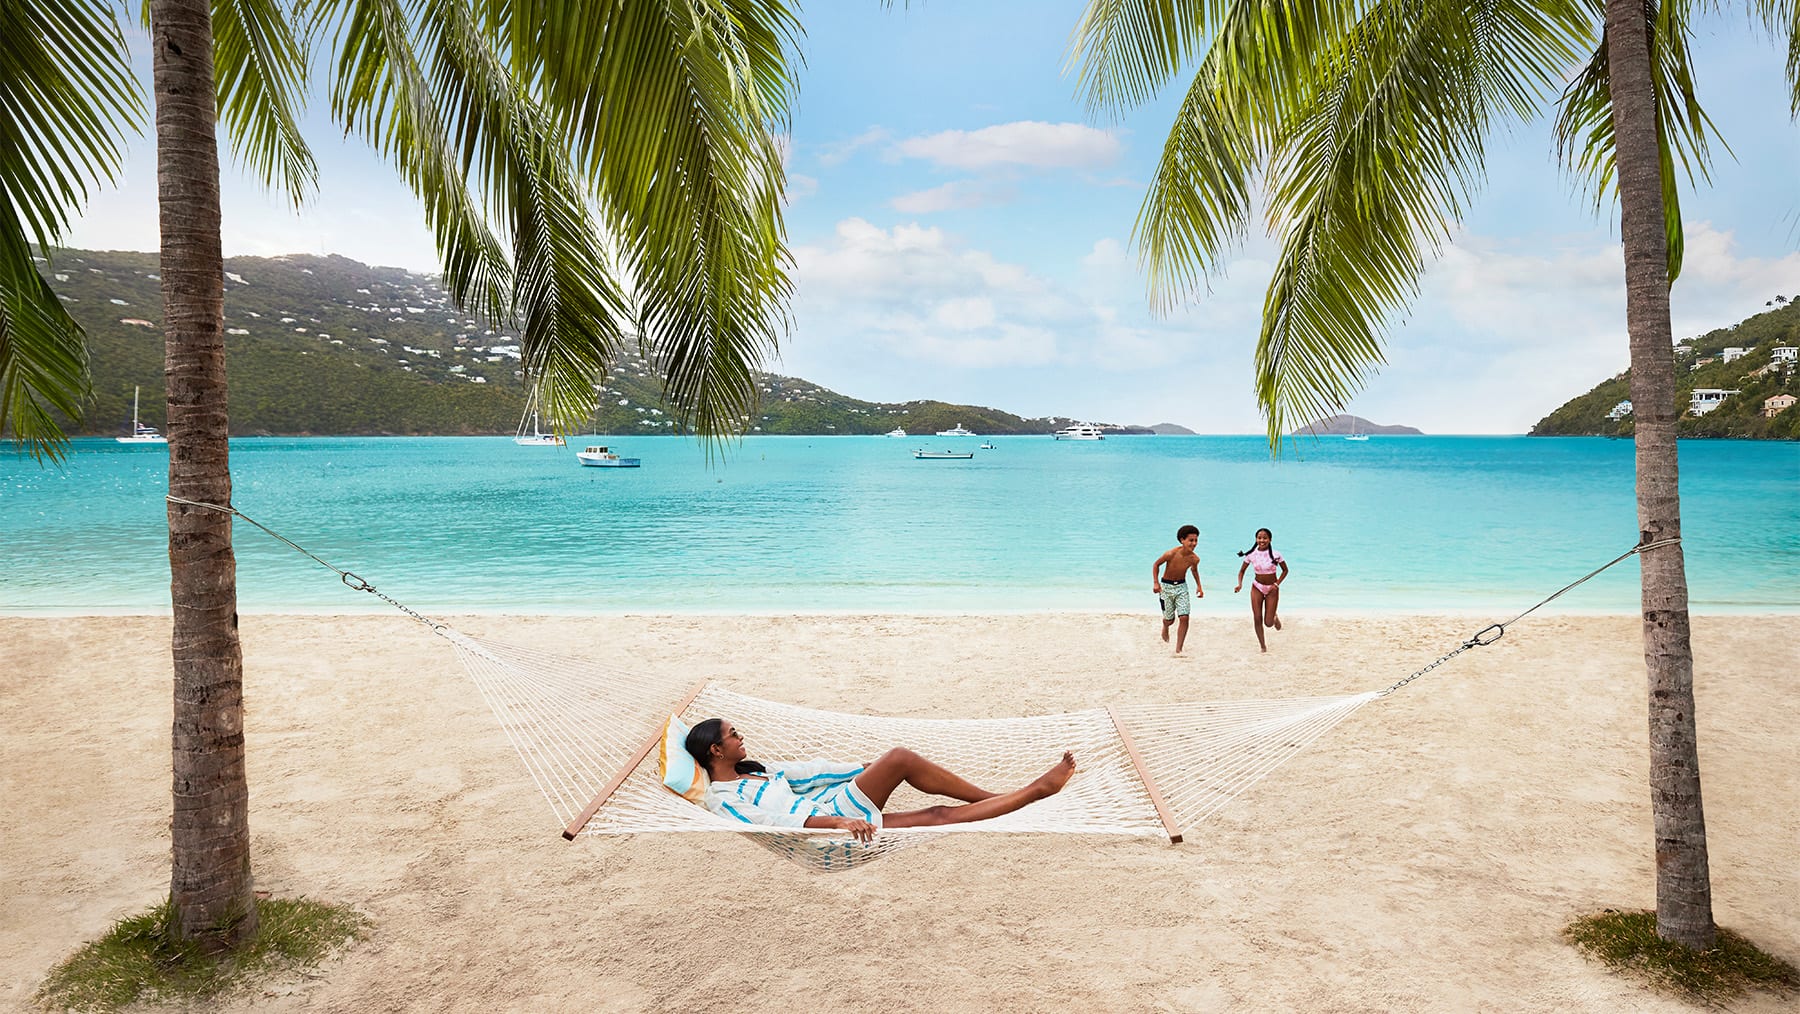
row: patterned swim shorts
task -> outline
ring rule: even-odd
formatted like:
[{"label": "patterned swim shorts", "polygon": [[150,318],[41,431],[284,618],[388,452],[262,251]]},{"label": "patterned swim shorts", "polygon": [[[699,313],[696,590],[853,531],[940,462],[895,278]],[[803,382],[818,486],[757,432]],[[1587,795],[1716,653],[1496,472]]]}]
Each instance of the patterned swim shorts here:
[{"label": "patterned swim shorts", "polygon": [[1163,581],[1159,595],[1162,605],[1162,616],[1165,621],[1172,621],[1178,616],[1188,616],[1192,612],[1188,584],[1184,580],[1180,582]]}]

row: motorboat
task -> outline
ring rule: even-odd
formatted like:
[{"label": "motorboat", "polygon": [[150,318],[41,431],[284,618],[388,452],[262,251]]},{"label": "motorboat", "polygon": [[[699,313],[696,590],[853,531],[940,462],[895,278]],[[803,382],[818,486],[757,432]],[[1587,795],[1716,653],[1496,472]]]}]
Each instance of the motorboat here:
[{"label": "motorboat", "polygon": [[141,423],[139,419],[139,388],[134,385],[134,396],[131,435],[114,438],[118,442],[124,444],[147,444],[166,445],[168,441],[167,437],[159,433],[154,427]]},{"label": "motorboat", "polygon": [[934,451],[930,451],[922,449],[915,449],[912,456],[917,460],[965,460],[974,458],[974,452]]},{"label": "motorboat", "polygon": [[582,466],[620,468],[636,468],[641,466],[641,459],[634,457],[623,457],[609,450],[608,446],[590,446],[575,455]]},{"label": "motorboat", "polygon": [[979,449],[991,450],[996,449],[996,445],[984,441],[979,447]]},{"label": "motorboat", "polygon": [[885,436],[892,438],[904,438],[908,435],[906,429],[897,426],[896,428],[886,433]]},{"label": "motorboat", "polygon": [[960,422],[953,429],[942,431],[938,431],[936,435],[942,437],[970,437],[978,435],[974,432],[963,427]]},{"label": "motorboat", "polygon": [[1104,440],[1104,434],[1100,427],[1090,424],[1074,424],[1052,433],[1055,440]]}]

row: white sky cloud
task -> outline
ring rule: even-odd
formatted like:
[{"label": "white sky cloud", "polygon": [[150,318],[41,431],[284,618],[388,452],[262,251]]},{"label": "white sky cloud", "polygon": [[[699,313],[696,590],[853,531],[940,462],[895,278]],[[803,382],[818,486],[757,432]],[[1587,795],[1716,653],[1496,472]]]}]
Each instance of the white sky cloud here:
[{"label": "white sky cloud", "polygon": [[1099,169],[1116,163],[1123,150],[1117,135],[1078,123],[1050,123],[1038,121],[1017,121],[969,131],[951,130],[904,139],[891,148],[898,156],[928,160],[942,167],[970,170],[1012,166],[1046,169]]},{"label": "white sky cloud", "polygon": [[825,143],[818,147],[817,159],[823,166],[834,167],[844,162],[862,148],[886,142],[892,135],[885,127],[871,127],[851,137],[838,141]]},{"label": "white sky cloud", "polygon": [[1015,188],[965,180],[946,183],[930,189],[902,194],[890,200],[890,207],[904,214],[925,214],[953,210],[963,210],[1009,203],[1016,194]]}]

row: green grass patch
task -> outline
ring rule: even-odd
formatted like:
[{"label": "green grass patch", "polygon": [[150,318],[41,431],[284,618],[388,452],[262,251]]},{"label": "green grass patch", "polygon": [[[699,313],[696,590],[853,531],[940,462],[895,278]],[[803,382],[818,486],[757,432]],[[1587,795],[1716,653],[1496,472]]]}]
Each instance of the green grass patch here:
[{"label": "green grass patch", "polygon": [[1654,987],[1670,990],[1705,1003],[1720,1003],[1755,988],[1786,996],[1800,989],[1800,973],[1795,967],[1758,949],[1754,944],[1730,930],[1718,928],[1714,947],[1700,952],[1657,937],[1655,912],[1624,912],[1608,909],[1601,913],[1576,919],[1565,928],[1564,937],[1583,952],[1628,975],[1638,977]]},{"label": "green grass patch", "polygon": [[105,934],[53,969],[37,992],[36,1001],[47,1007],[76,1011],[115,1011],[137,1001],[177,1003],[206,999],[275,976],[315,965],[335,950],[364,935],[368,921],[349,909],[304,899],[271,899],[258,902],[258,935],[248,946],[234,953],[207,956],[194,944],[174,940],[167,930],[172,910],[167,900],[148,912],[122,919]]}]

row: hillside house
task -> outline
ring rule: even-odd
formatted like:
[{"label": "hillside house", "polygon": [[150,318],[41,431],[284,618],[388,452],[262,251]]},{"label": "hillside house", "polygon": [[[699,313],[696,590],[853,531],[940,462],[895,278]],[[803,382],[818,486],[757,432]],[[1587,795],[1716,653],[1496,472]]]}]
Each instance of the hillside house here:
[{"label": "hillside house", "polygon": [[1772,418],[1781,412],[1793,406],[1797,400],[1795,396],[1787,394],[1779,394],[1763,400],[1762,415],[1767,418]]},{"label": "hillside house", "polygon": [[1800,356],[1800,347],[1790,346],[1784,346],[1773,349],[1771,356],[1771,362],[1783,362],[1794,363]]},{"label": "hillside house", "polygon": [[1696,360],[1690,367],[1690,371],[1696,371],[1702,367],[1713,363],[1717,361],[1715,357],[1706,357]]},{"label": "hillside house", "polygon": [[1741,392],[1736,390],[1697,388],[1691,392],[1690,411],[1692,415],[1699,416],[1707,414],[1714,410],[1727,398]]},{"label": "hillside house", "polygon": [[1607,416],[1609,420],[1617,421],[1632,413],[1632,402],[1628,399],[1619,402],[1610,410]]},{"label": "hillside house", "polygon": [[1721,357],[1722,361],[1727,364],[1743,357],[1746,350],[1742,347],[1728,347],[1722,350]]}]

